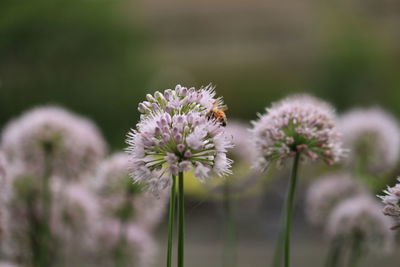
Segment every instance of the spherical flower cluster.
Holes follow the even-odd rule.
[[[186,171],[194,169],[194,175],[202,181],[213,173],[220,176],[229,174],[232,161],[226,157],[226,153],[228,148],[232,147],[231,141],[229,137],[225,132],[223,127],[216,121],[207,119],[204,113],[200,113],[196,111],[191,112],[171,115],[166,112],[161,113],[149,114],[138,123],[137,129],[132,131],[128,136],[127,142],[129,146],[127,150],[131,158],[131,167],[132,171],[131,176],[138,182],[142,182],[149,185],[149,190],[156,192],[164,188],[169,184],[171,175],[176,175],[180,172]]]
[[[222,98],[215,98],[216,93],[213,86],[209,85],[198,90],[193,87],[191,88],[182,87],[181,85],[177,85],[174,90],[170,89],[165,90],[163,93],[156,91],[154,95],[148,94],[146,95],[147,101],[139,103],[138,110],[144,115],[166,112],[171,115],[180,114],[186,114],[190,112],[203,112],[208,110],[216,103],[222,102]]]
[[[385,215],[394,217],[398,219],[400,219],[400,183],[397,183],[394,187],[389,187],[383,192],[387,195],[382,196],[378,196],[382,199],[382,201],[385,206],[383,210],[383,212]],[[400,182],[400,178],[399,177],[398,181]]]
[[[392,248],[394,240],[393,232],[389,229],[392,223],[391,218],[384,216],[381,212],[381,208],[378,201],[376,201],[368,195],[364,195],[345,200],[338,205],[333,211],[328,220],[327,231],[328,236],[332,239],[341,238],[350,238],[356,234],[361,237],[364,244],[371,248],[388,250]]]
[[[333,164],[343,156],[343,151],[340,140],[340,136],[336,128],[336,119],[334,109],[328,104],[318,99],[308,95],[294,95],[274,104],[266,110],[266,114],[260,116],[259,120],[253,123],[253,141],[258,152],[259,161],[257,167],[264,169],[273,162],[283,163],[287,158],[292,157],[299,152],[303,155],[313,160],[320,159],[329,164]]]
[[[306,200],[306,213],[310,222],[315,225],[323,225],[327,220],[329,215],[338,203],[343,200],[366,192],[366,189],[360,184],[348,173],[335,173],[327,175],[316,180],[310,187],[307,193]]]
[[[122,251],[123,257],[127,257],[127,261],[133,266],[144,267],[152,266],[157,253],[157,246],[151,235],[140,227],[134,224],[128,225],[124,225],[114,220],[110,220],[103,223],[98,234],[99,238],[98,242],[100,259],[103,266],[112,266],[116,264],[112,262],[106,262],[113,258],[109,253],[115,253],[115,249],[118,248]],[[107,257],[104,259],[101,257],[103,256]]]
[[[17,165],[29,174],[41,177],[45,175],[49,172],[54,175],[64,178],[76,178],[94,169],[99,160],[103,158],[106,152],[106,145],[98,129],[92,122],[59,107],[50,106],[46,106],[32,109],[11,122],[5,128],[2,137],[2,148],[7,158],[12,165]]]
[[[116,153],[107,159],[100,165],[96,180],[95,190],[99,198],[104,216],[108,218],[112,218],[141,226],[143,229],[152,230],[160,223],[165,210],[167,199],[166,190],[157,198],[151,193],[142,190],[142,185],[133,183],[129,176],[129,165],[130,167],[129,156],[125,153]]]
[[[256,153],[255,148],[249,137],[250,133],[249,132],[249,127],[245,124],[241,122],[235,121],[230,120],[228,125],[226,127],[226,131],[227,135],[231,135],[232,137],[233,148],[230,150],[230,154],[236,159],[249,163],[254,162]]]
[[[343,134],[343,139],[345,144],[350,150],[351,155],[347,158],[350,163],[363,163],[368,170],[374,172],[381,172],[393,168],[399,160],[400,144],[400,128],[395,118],[391,115],[379,108],[369,108],[367,109],[356,109],[344,114],[340,120],[339,126]]]

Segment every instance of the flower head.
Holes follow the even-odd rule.
[[[317,179],[310,187],[307,193],[306,202],[306,213],[310,222],[316,225],[322,225],[327,221],[328,217],[337,204],[347,198],[356,196],[357,195],[366,192],[365,188],[354,179],[350,174],[344,173],[334,173]]]
[[[397,185],[391,187],[389,187],[383,192],[387,195],[381,196],[378,197],[381,198],[384,205],[383,212],[385,215],[394,217],[398,220],[400,220],[400,183],[395,184]],[[400,182],[400,178],[398,178],[398,181]]]
[[[383,216],[379,202],[376,201],[368,195],[363,195],[345,200],[336,206],[329,218],[326,230],[328,235],[332,239],[341,238],[348,239],[355,235],[357,235],[368,247],[378,249],[384,249],[388,250],[392,248],[394,240],[393,232],[389,229],[392,223],[391,218]]]
[[[144,183],[149,185],[149,189],[156,192],[164,188],[169,184],[171,175],[176,175],[180,172],[187,171],[193,169],[196,177],[203,180],[213,173],[220,176],[230,173],[230,169],[232,161],[226,157],[227,149],[232,146],[231,141],[221,125],[216,121],[207,119],[205,115],[195,110],[191,110],[190,112],[170,115],[172,114],[165,112],[150,114],[141,120],[137,125],[137,129],[130,132],[127,140],[128,146],[127,150],[130,156],[131,164],[131,175],[135,181]]]
[[[329,164],[333,164],[341,158],[344,152],[341,146],[338,132],[336,128],[335,110],[327,103],[308,95],[294,95],[274,104],[266,110],[266,114],[260,116],[259,120],[253,123],[253,141],[258,152],[259,161],[257,167],[263,169],[273,162],[283,163],[286,159],[295,155],[299,152],[303,155],[313,160],[320,159]]]
[[[157,251],[157,246],[151,235],[146,231],[136,225],[132,224],[125,227],[115,220],[110,220],[108,221],[102,222],[101,227],[97,228],[99,230],[97,243],[99,252],[96,254],[100,256],[101,264],[108,263],[106,266],[112,266],[115,262],[107,262],[107,260],[113,259],[112,255],[115,254],[116,247],[121,249],[120,253],[122,253],[127,261],[134,266],[145,267],[152,266],[153,262],[156,257]],[[124,247],[120,247],[122,243]],[[105,260],[102,256],[106,256]]]
[[[5,128],[2,137],[2,148],[7,158],[11,165],[17,165],[23,169],[28,174],[41,177],[50,171],[52,175],[59,176],[63,178],[76,178],[94,170],[97,164],[104,156],[106,152],[106,145],[97,127],[89,120],[69,112],[59,107],[49,106],[46,106],[32,109],[9,123]]]
[[[255,159],[255,155],[256,153],[255,148],[249,137],[249,126],[241,122],[235,121],[230,120],[228,125],[226,127],[226,131],[227,135],[231,135],[232,137],[233,148],[231,149],[229,154],[236,160],[237,159],[248,163],[252,163]]]
[[[186,114],[190,112],[205,112],[211,108],[216,101],[221,102],[222,98],[215,98],[216,93],[213,86],[209,85],[196,90],[194,87],[188,88],[178,85],[173,89],[167,89],[162,93],[157,91],[153,94],[155,95],[147,94],[147,101],[139,103],[138,110],[144,115],[156,114],[166,112],[171,115],[180,114]]]
[[[100,165],[96,180],[95,191],[99,197],[99,201],[102,208],[103,217],[110,219],[111,218],[129,223],[133,223],[142,227],[148,230],[154,229],[160,222],[165,210],[167,200],[167,196],[166,192],[162,194],[157,198],[152,194],[142,190],[142,185],[132,182],[129,176],[129,165],[130,167],[129,156],[125,153],[116,153],[107,159]]]
[[[380,108],[369,108],[367,109],[355,109],[345,114],[341,117],[339,125],[342,132],[345,145],[349,148],[351,154],[348,158],[349,163],[363,163],[368,170],[374,172],[381,172],[393,168],[399,160],[400,144],[400,128],[395,118]]]

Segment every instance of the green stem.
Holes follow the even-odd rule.
[[[341,249],[343,244],[342,243],[340,239],[336,239],[331,242],[330,247],[328,253],[326,257],[325,264],[326,267],[336,267],[339,265],[341,256]]]
[[[184,267],[184,179],[183,172],[179,172],[179,189],[178,198],[179,218],[178,241],[178,267]]]
[[[359,265],[361,257],[362,251],[362,236],[360,233],[356,232],[353,235],[352,241],[352,245],[349,257],[348,267],[356,267]]]
[[[285,225],[284,232],[284,267],[290,267],[290,253],[291,233],[292,217],[293,213],[294,201],[295,192],[297,181],[297,176],[300,157],[300,152],[296,152],[296,155],[293,162],[293,167],[291,177],[289,183],[289,187],[287,192],[286,207]]]
[[[224,185],[224,192],[223,196],[224,210],[225,219],[224,236],[225,241],[224,250],[224,258],[223,266],[228,267],[234,267],[236,261],[235,246],[236,234],[235,229],[234,214],[232,204],[232,198],[231,193],[230,182],[226,181]]]
[[[167,267],[171,267],[172,265],[172,250],[173,240],[174,220],[175,216],[176,196],[176,177],[174,174],[172,177],[172,182],[170,196],[169,216],[168,231],[168,238],[167,259]]]

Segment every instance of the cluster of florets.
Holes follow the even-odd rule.
[[[132,173],[130,174],[135,180],[149,185],[149,189],[156,192],[168,186],[171,175],[178,175],[178,173],[194,169],[194,175],[202,181],[213,173],[220,176],[229,174],[232,161],[226,157],[227,149],[232,147],[231,138],[225,133],[224,128],[215,120],[206,118],[207,107],[211,107],[216,100],[212,100],[215,94],[211,88],[205,88],[198,91],[178,86],[175,90],[164,92],[163,100],[153,104],[153,109],[148,109],[146,114],[137,125],[136,130],[132,130],[128,137],[127,142],[129,146],[127,151],[130,155]],[[156,99],[161,98],[160,94],[156,94]]]
[[[272,162],[283,163],[287,158],[292,157],[299,153],[313,160],[321,159],[329,164],[333,164],[342,157],[344,152],[341,145],[340,136],[336,128],[336,117],[334,109],[327,103],[308,95],[295,95],[273,104],[271,108],[267,108],[266,115],[260,115],[259,121],[253,122],[254,127],[252,131],[259,158],[258,167],[265,168]]]
[[[42,177],[46,175],[46,172],[51,172],[51,174],[65,178],[75,178],[83,175],[94,169],[99,160],[103,158],[106,152],[106,145],[97,127],[90,121],[61,108],[52,106],[49,106],[32,109],[11,122],[5,128],[2,137],[2,148],[8,160],[12,166],[18,166],[18,168],[27,174]]]
[[[254,146],[249,137],[250,134],[249,129],[250,127],[244,123],[236,121],[231,120],[226,127],[226,133],[232,137],[232,142],[234,146],[230,151],[230,155],[236,160],[242,161],[248,163],[253,163],[255,160],[256,152]]]
[[[321,225],[325,223],[329,215],[338,203],[350,197],[365,193],[368,191],[349,174],[345,173],[335,173],[323,177],[315,181],[310,187],[307,193],[306,202],[306,213],[310,222],[316,225]]]
[[[381,196],[379,196],[382,200],[385,206],[383,210],[383,212],[385,215],[394,217],[398,219],[400,219],[400,183],[398,183],[393,187],[389,187],[383,192],[387,195]],[[398,180],[400,181],[400,177]]]
[[[362,195],[345,200],[338,205],[333,211],[329,218],[327,228],[327,234],[331,239],[344,238],[352,238],[356,235],[363,242],[368,246],[378,249],[391,249],[393,244],[394,238],[393,232],[389,229],[393,221],[388,217],[382,216],[380,204],[368,195]]]
[[[366,169],[373,172],[387,171],[395,166],[399,159],[400,151],[400,128],[395,118],[380,108],[369,108],[367,109],[356,109],[344,114],[340,120],[340,128],[343,134],[344,143],[350,150],[351,155],[347,158],[350,163],[363,164]]]
[[[140,225],[143,229],[152,230],[160,223],[165,209],[167,198],[167,194],[161,194],[158,199],[151,193],[142,190],[143,185],[133,182],[129,176],[129,165],[130,167],[129,156],[125,153],[116,153],[107,159],[100,165],[94,189],[99,197],[99,201],[103,209],[103,217],[122,221],[127,224],[133,224]]]
[[[148,94],[146,95],[147,101],[139,103],[138,110],[144,115],[149,115],[157,113],[167,112],[171,115],[178,114],[186,114],[192,112],[203,112],[210,109],[216,101],[218,102],[222,100],[221,98],[215,98],[216,93],[213,86],[209,85],[196,91],[195,87],[188,88],[178,85],[173,89],[166,89],[163,93],[156,91],[154,95]]]

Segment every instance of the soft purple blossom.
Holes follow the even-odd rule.
[[[6,125],[1,140],[1,146],[10,164],[23,169],[26,174],[42,177],[48,172],[53,175],[65,178],[75,179],[80,177],[93,171],[98,163],[104,156],[106,152],[106,144],[98,128],[89,120],[74,114],[62,108],[53,106],[45,106],[32,109],[23,114]]]
[[[161,93],[157,91],[154,95],[148,94],[146,95],[147,101],[141,102],[138,108],[139,112],[145,115],[167,112],[171,115],[180,114],[186,114],[190,112],[204,112],[210,109],[215,102],[217,101],[222,103],[222,99],[214,97],[216,94],[213,86],[209,85],[196,90],[194,87],[188,88],[178,85],[173,89],[168,89]]]
[[[308,158],[314,160],[320,159],[329,164],[335,163],[343,156],[344,152],[341,145],[340,136],[336,127],[336,117],[334,109],[327,103],[308,95],[294,95],[274,104],[266,110],[266,114],[260,116],[257,122],[253,122],[254,127],[252,131],[254,144],[257,150],[258,160],[256,167],[264,169],[274,162],[280,164],[286,161],[287,158],[295,156],[299,151],[304,158]]]
[[[325,224],[330,214],[337,204],[346,199],[366,192],[367,190],[353,177],[347,173],[333,173],[319,178],[313,183],[311,184],[306,196],[306,212],[308,219],[312,224],[319,225]]]
[[[155,229],[159,224],[165,211],[167,199],[167,192],[162,192],[157,198],[149,192],[143,191],[141,184],[135,184],[129,176],[129,165],[130,167],[129,156],[125,153],[115,153],[101,163],[95,181],[94,189],[99,198],[99,202],[102,208],[102,217],[110,219],[120,220],[130,224],[134,223],[149,231]],[[128,204],[131,209],[131,215],[124,214],[120,214],[121,210],[128,207]]]
[[[379,108],[357,108],[346,113],[341,117],[339,125],[343,135],[344,144],[350,149],[350,154],[348,158],[348,163],[359,164],[363,164],[366,169],[373,172],[383,172],[394,168],[399,160],[400,150],[400,128],[396,119],[390,114]]]
[[[250,125],[241,122],[230,120],[226,127],[226,131],[227,135],[232,135],[232,142],[234,146],[229,152],[235,160],[237,159],[244,162],[251,163],[255,161],[256,154],[256,150],[252,142],[250,137],[251,135],[249,131]]]
[[[134,224],[128,225],[123,225],[115,220],[101,222],[101,227],[98,227],[97,242],[98,256],[104,266],[112,266],[116,264],[111,261],[116,248],[117,248],[123,244],[123,256],[132,266],[145,267],[153,266],[157,253],[157,246],[151,235],[146,231]]]
[[[330,239],[343,238],[351,238],[356,233],[362,238],[362,242],[370,248],[377,250],[392,250],[394,243],[394,233],[390,229],[393,222],[391,218],[384,216],[381,211],[381,207],[377,201],[368,195],[363,195],[345,200],[338,204],[331,214],[328,220],[326,231],[327,234]]]
[[[148,115],[139,122],[136,130],[132,130],[128,137],[127,142],[129,146],[127,150],[130,156],[131,164],[131,175],[135,181],[144,183],[149,185],[149,189],[156,192],[168,186],[171,175],[176,175],[180,172],[186,171],[193,168],[196,177],[203,180],[213,174],[221,176],[231,173],[230,169],[232,161],[226,157],[227,149],[232,147],[231,138],[226,133],[224,127],[215,121],[209,120],[201,113],[193,111],[186,114],[171,114],[166,112]]]
[[[399,183],[392,187],[386,187],[388,188],[384,191],[385,195],[381,196],[378,197],[381,198],[384,205],[383,211],[384,215],[390,216],[396,219],[397,223],[393,228],[398,228],[400,225],[400,183]],[[398,180],[400,182],[400,177]]]

